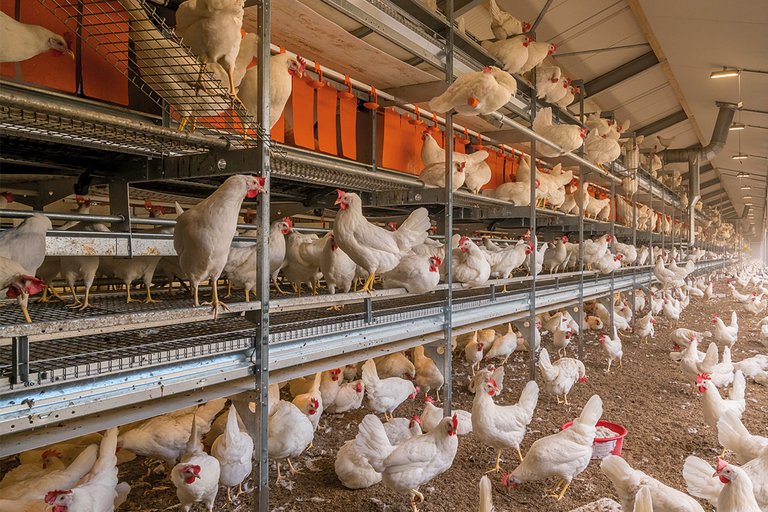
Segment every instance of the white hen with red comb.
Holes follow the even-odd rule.
[[[459,114],[470,115],[488,114],[497,110],[508,103],[516,93],[517,87],[517,82],[510,74],[494,66],[487,66],[481,71],[466,73],[457,78],[448,88],[445,92],[429,101],[430,110],[441,113],[447,112],[453,109]]]
[[[197,424],[193,418],[192,426],[186,450],[179,463],[172,469],[170,477],[176,487],[177,495],[183,510],[188,511],[196,503],[203,503],[209,512],[213,511],[213,506],[218,490],[220,471],[220,462],[215,458],[204,452],[197,428]]]

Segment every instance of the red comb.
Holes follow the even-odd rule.
[[[454,414],[452,418],[453,430],[454,431],[456,431],[458,427],[458,418],[457,414]]]
[[[60,494],[71,494],[73,490],[53,490],[55,491],[50,491],[46,494],[44,499],[46,503],[50,504],[54,504],[53,503]]]
[[[487,380],[495,387],[498,387],[497,383],[494,378],[491,378]]]
[[[718,458],[716,468],[716,470],[718,473],[723,471],[729,464],[726,460],[724,460],[719,457]]]
[[[289,227],[293,227],[293,222],[292,217],[285,217],[282,219]]]
[[[710,375],[707,373],[698,373],[696,377],[696,380],[697,384],[701,384],[703,381],[708,380],[710,379]]]

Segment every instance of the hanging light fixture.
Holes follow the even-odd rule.
[[[747,185],[743,185],[739,188],[742,190],[750,190],[751,188],[751,186]]]
[[[724,68],[721,70],[711,72],[710,77],[712,79],[725,78],[732,77],[736,77],[740,75],[740,70],[733,68],[722,67]]]
[[[744,160],[749,158],[749,155],[740,153],[737,154],[732,156],[732,159],[735,160]]]
[[[737,122],[733,122],[730,126],[728,130],[733,131],[744,130],[747,126],[743,123]]]
[[[739,172],[736,176],[736,177],[741,179],[742,178],[747,178],[751,175],[749,173],[743,172]]]

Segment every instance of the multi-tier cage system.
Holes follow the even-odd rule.
[[[530,128],[542,102],[529,82],[518,76],[518,93],[506,107],[481,119],[498,130],[483,133],[454,121],[452,114],[437,116],[424,109],[424,94],[407,87],[389,94],[347,72],[306,59],[309,81],[294,81],[294,87],[310,87],[291,106],[318,111],[306,127],[294,119],[292,138],[262,128],[269,124],[269,66],[259,66],[258,108],[255,116],[212,75],[200,74],[201,62],[172,31],[172,9],[147,0],[42,0],[30,2],[38,15],[55,16],[65,29],[77,35],[76,88],[68,94],[3,77],[0,93],[0,126],[3,166],[9,170],[4,187],[25,189],[18,197],[32,209],[0,209],[1,220],[24,218],[78,189],[109,203],[108,215],[47,213],[55,225],[81,223],[73,229],[48,232],[47,257],[139,258],[174,256],[170,220],[142,214],[141,202],[190,205],[213,191],[228,175],[246,173],[265,177],[268,192],[243,204],[254,212],[257,235],[235,239],[260,246],[258,293],[254,301],[236,293],[216,321],[208,307],[193,308],[186,292],[153,291],[158,303],[126,302],[121,294],[93,292],[90,309],[76,310],[51,302],[30,305],[31,324],[13,307],[0,308],[0,456],[157,415],[219,397],[236,396],[235,404],[259,403],[255,414],[240,410],[257,442],[259,509],[267,510],[267,384],[422,345],[443,366],[450,409],[451,337],[510,321],[530,340],[537,314],[566,307],[582,318],[586,301],[602,300],[613,316],[614,293],[649,289],[654,281],[652,265],[628,266],[606,275],[585,268],[582,250],[575,271],[492,279],[483,288],[467,289],[451,282],[451,243],[446,243],[447,279],[432,294],[412,295],[401,289],[314,295],[280,294],[269,290],[268,235],[271,220],[293,214],[295,230],[321,233],[333,227],[335,188],[360,192],[368,217],[382,223],[401,220],[416,207],[426,206],[436,227],[435,238],[449,242],[453,233],[481,233],[500,243],[531,230],[534,257],[551,236],[571,233],[578,241],[608,233],[628,243],[659,246],[663,252],[692,246],[722,255],[727,251],[710,240],[694,240],[693,224],[704,217],[635,161],[628,158],[602,169],[573,152],[554,158],[537,158],[537,146],[557,147]],[[411,66],[417,84],[426,67],[436,80],[426,92],[441,91],[458,76],[495,62],[472,37],[457,30],[451,0],[445,1],[444,14],[428,10],[417,0],[323,0],[321,4],[342,14],[414,56]],[[399,123],[416,139],[427,125],[443,135],[447,171],[454,152],[472,144],[489,150],[495,160],[499,183],[510,179],[508,172],[523,151],[531,157],[531,202],[527,207],[460,190],[426,188],[381,149],[393,132],[390,123]],[[579,193],[586,184],[613,198],[610,219],[600,220],[536,205],[535,177],[558,162],[577,171]],[[268,62],[271,54],[287,50],[269,43],[274,14],[284,20],[290,8],[277,2],[247,0],[243,29],[258,36],[257,62]],[[124,89],[127,101],[119,106],[106,86],[93,83],[93,69]],[[555,107],[557,123],[584,124],[583,99],[573,112]],[[724,256],[698,262],[696,272],[709,272],[729,264]],[[631,197],[620,196],[621,179],[635,177],[639,190]],[[314,38],[334,38],[333,30],[321,31],[323,19],[308,20],[315,25]],[[654,210],[639,230],[638,209]],[[83,228],[95,222],[110,226],[106,233]],[[421,147],[403,138],[403,151]],[[531,378],[536,378],[534,352],[530,360]],[[584,341],[579,339],[578,356],[584,357]],[[194,84],[203,80],[203,94]]]

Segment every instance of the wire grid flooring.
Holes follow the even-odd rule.
[[[165,22],[145,0],[39,0],[43,5],[124,76],[138,89],[162,109],[169,105],[173,108],[172,114],[203,133],[226,138],[236,147],[245,147],[250,140],[270,140],[268,131],[257,124],[238,97],[230,94],[227,74],[219,64],[204,65],[181,38]],[[249,43],[242,43],[241,50],[246,51]]]

